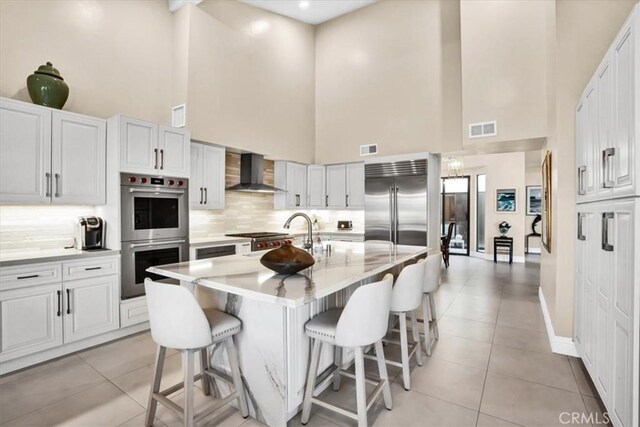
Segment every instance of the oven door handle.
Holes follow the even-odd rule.
[[[129,245],[131,249],[139,247],[143,247],[162,246],[174,244],[184,243],[187,241],[184,239],[180,240],[167,241],[159,242],[143,243],[139,243],[131,244]]]
[[[162,189],[162,190],[153,189],[141,188],[143,189],[130,188],[129,191],[131,193],[156,193],[177,194],[183,194],[186,192],[183,190],[166,190]]]

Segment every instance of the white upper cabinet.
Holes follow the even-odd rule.
[[[347,189],[347,184],[346,167],[343,163],[338,165],[330,165],[326,167],[326,189],[327,193],[326,198],[326,207],[329,209],[346,209]]]
[[[223,148],[203,144],[191,143],[191,176],[189,185],[190,187],[190,205],[192,209],[224,209],[225,205],[225,149]]]
[[[583,202],[630,196],[640,195],[640,189],[636,183],[640,170],[640,151],[636,146],[637,135],[640,130],[640,85],[638,85],[638,69],[640,61],[640,48],[637,42],[638,11],[627,20],[613,42],[586,88],[576,108],[576,156],[577,178],[577,202]]]
[[[613,43],[610,52],[613,69],[613,97],[614,103],[613,126],[612,159],[608,159],[604,166],[611,169],[613,192],[615,196],[634,195],[640,195],[636,182],[640,169],[640,151],[637,147],[636,140],[640,125],[640,116],[638,112],[640,105],[640,85],[638,85],[638,70],[637,65],[640,60],[639,48],[637,44],[637,27],[640,13],[637,12],[627,20]]]
[[[365,191],[364,186],[365,182],[364,177],[364,163],[351,163],[346,165],[346,208],[355,210],[360,209],[364,209],[364,201]]]
[[[158,166],[159,158],[159,154],[157,146],[158,134],[158,126],[157,124],[123,116],[120,120],[120,170],[126,172],[155,174]]]
[[[106,203],[105,193],[106,185],[105,181],[106,173],[106,124],[105,120],[54,110],[52,117],[52,202],[56,204],[90,204],[94,205]]]
[[[51,113],[49,109],[26,103],[4,99],[0,99],[0,202],[4,204],[13,203],[49,203],[50,199],[51,169]]]
[[[1,118],[0,135],[0,201],[4,204],[12,203],[19,204],[83,204],[94,205],[106,203],[106,121],[100,119],[48,108],[12,100],[0,99]]]
[[[190,141],[190,133],[183,129],[160,126],[158,124],[124,116],[120,116],[120,171],[126,172],[181,177],[189,177]]]
[[[325,189],[326,179],[326,171],[325,166],[319,165],[309,165],[307,168],[307,207],[310,209],[321,209],[325,208],[325,199],[326,193]]]
[[[180,129],[164,126],[159,126],[159,139],[158,146],[160,158],[158,168],[161,175],[176,176],[189,176],[190,160],[190,142],[189,133]]]
[[[295,209],[307,207],[307,166],[299,163],[284,161],[276,161],[274,164],[274,186],[284,191],[274,193],[274,209]]]

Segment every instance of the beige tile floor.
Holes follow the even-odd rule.
[[[602,406],[580,360],[551,353],[538,298],[539,269],[535,257],[525,264],[499,264],[463,257],[452,257],[450,269],[443,271],[443,283],[436,295],[441,338],[421,368],[412,363],[412,391],[403,390],[399,368],[390,368],[394,409],[388,412],[380,402],[370,410],[369,423],[379,426],[448,426],[455,427],[550,426],[563,425],[558,417],[564,412],[580,412],[602,421]],[[15,426],[143,426],[155,346],[147,332],[0,378],[0,424]],[[200,425],[242,426],[248,427],[261,425],[254,420],[244,420],[237,410],[229,406],[206,418]],[[345,377],[340,391],[325,390],[323,398],[355,411],[355,389],[352,381]],[[351,420],[314,406],[309,427],[355,425]],[[179,353],[169,352],[162,384],[173,384],[181,380],[181,361]],[[163,426],[182,425],[171,412],[159,406],[156,425]],[[198,411],[214,403],[212,399],[196,392],[196,403]],[[387,348],[387,358],[399,358],[398,349],[391,346]],[[181,391],[171,398],[181,404]],[[289,424],[295,426],[301,425],[297,416]],[[374,365],[367,361],[367,367],[376,372]]]

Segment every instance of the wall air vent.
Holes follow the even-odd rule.
[[[474,123],[469,125],[469,133],[468,138],[476,138],[493,136],[497,136],[497,121],[492,121],[488,122]]]
[[[370,144],[368,145],[361,145],[360,148],[360,155],[362,156],[366,156],[370,155],[377,154],[378,150],[378,148],[377,144]]]

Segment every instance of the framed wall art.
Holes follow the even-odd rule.
[[[541,186],[526,186],[526,215],[530,216],[534,216],[542,213],[542,193]]]
[[[516,189],[497,189],[496,192],[496,211],[503,213],[516,213]]]

